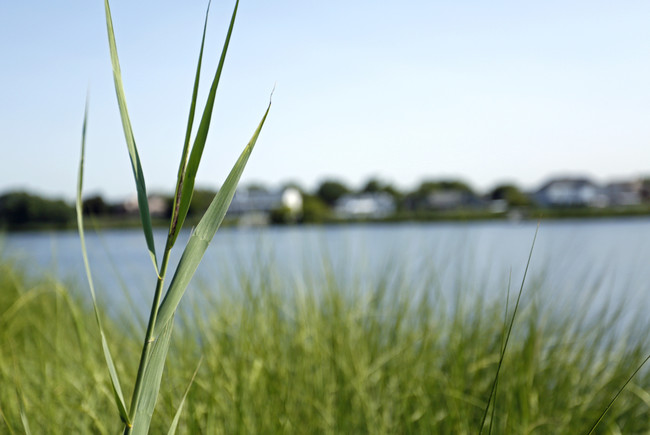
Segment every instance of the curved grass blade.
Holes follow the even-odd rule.
[[[183,396],[176,412],[169,430],[167,435],[174,435],[176,432],[184,404],[191,387],[203,361],[203,358],[201,358],[192,376]]]
[[[116,369],[107,343],[98,309],[92,276],[88,260],[83,224],[83,215],[82,196],[85,150],[85,144],[88,108],[86,102],[82,132],[81,154],[80,158],[76,202],[76,212],[78,228],[84,264],[92,299],[95,317],[100,332],[102,348],[109,373],[114,397],[121,418],[127,425],[131,425],[124,399]]]
[[[180,260],[167,292],[161,304],[154,330],[154,337],[157,337],[159,333],[173,315],[207,248],[219,227],[233,198],[237,185],[270,110],[271,104],[270,102],[266,111],[251,139],[241,154],[221,188],[215,197],[191,236]]]
[[[539,221],[534,236],[532,243],[521,284],[512,315],[501,351],[500,359],[498,363],[494,381],[493,381],[487,403],[479,430],[479,435],[482,433],[493,396],[494,396],[506,350],[510,338],[516,315],[519,307],[520,301],[533,252],[539,228]]]
[[[588,432],[587,435],[591,435],[595,430],[602,420],[606,414],[620,395],[631,381],[641,369],[650,359],[650,354],[645,359],[637,368],[631,375],[623,385],[612,399]]]
[[[143,435],[148,434],[153,413],[159,392],[164,365],[170,344],[171,335],[173,328],[174,320],[173,315],[162,328],[160,335],[156,339],[153,344],[150,357],[143,376],[143,387],[140,399],[133,415],[133,425],[125,428],[124,434]]]
[[[147,194],[144,176],[129,117],[126,102],[114,33],[112,19],[108,0],[104,0],[108,36],[115,88],[124,132],[136,185],[139,212],[148,249],[157,274],[159,274],[152,229],[151,217],[149,211]]]
[[[221,74],[225,60],[234,25],[238,8],[239,0],[237,0],[233,12],[219,62],[210,90],[206,104],[192,149],[183,175],[183,179],[179,180],[180,190],[180,198],[175,199],[180,203],[176,214],[173,215],[171,237],[170,241],[172,245],[176,239],[188,212],[194,188],[195,180],[199,165],[206,142],[211,120],[217,90]],[[190,126],[188,126],[188,135],[190,130]]]
[[[182,226],[185,217],[179,222],[179,211],[182,188],[185,176],[188,155],[192,129],[195,113],[197,96],[198,92],[203,53],[209,12],[211,1],[209,1],[206,13],[202,38],[197,67],[191,102],[187,128],[177,179],[177,183],[172,207],[172,217],[168,239],[168,246],[172,247],[174,244]]]

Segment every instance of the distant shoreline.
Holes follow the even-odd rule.
[[[592,219],[650,217],[650,206],[643,207],[611,209],[578,208],[558,209],[526,209],[495,213],[483,210],[454,210],[435,212],[420,212],[398,213],[394,215],[380,218],[348,218],[324,217],[317,222],[273,223],[251,226],[290,227],[328,225],[342,225],[363,223],[368,224],[393,224],[413,222],[421,223],[432,222],[461,222],[502,221],[525,222],[541,220],[587,220]],[[140,220],[137,216],[116,218],[104,217],[88,218],[86,225],[88,229],[127,229],[140,227]],[[19,225],[7,226],[0,228],[0,232],[60,231],[77,230],[76,222],[56,223],[41,223],[33,222]],[[252,225],[240,225],[237,218],[226,218],[222,226],[226,227],[247,226]],[[158,218],[152,221],[154,228],[168,228],[169,222],[165,219]],[[198,219],[188,219],[186,226],[190,228],[198,223]]]

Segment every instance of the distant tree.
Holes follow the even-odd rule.
[[[491,200],[504,200],[511,207],[517,207],[530,206],[532,202],[531,198],[520,190],[519,188],[511,184],[503,184],[494,188],[489,195]]]
[[[251,183],[246,186],[245,189],[246,190],[250,192],[268,193],[268,188],[264,185],[260,183]]]
[[[338,199],[344,195],[350,193],[350,189],[342,183],[338,181],[332,180],[327,180],[322,182],[316,191],[316,195],[325,203],[331,207],[335,204]]]
[[[422,182],[419,186],[414,192],[416,195],[425,196],[436,191],[459,191],[474,194],[474,193],[470,186],[462,181],[456,180],[442,180],[434,181],[429,180]]]
[[[384,184],[380,181],[377,179],[369,179],[364,186],[361,191],[363,193],[375,193],[382,192],[384,188]]]
[[[110,207],[104,200],[100,195],[96,195],[83,200],[83,210],[84,214],[91,215],[100,216],[108,214],[110,211]]]
[[[71,221],[74,216],[74,210],[71,205],[67,204],[61,200],[53,200],[44,198],[24,192],[13,192],[0,196],[0,225],[12,227],[18,227],[27,224],[48,224],[63,225]]]
[[[217,192],[213,190],[209,189],[196,189],[193,194],[188,212],[188,215],[202,215],[208,208],[211,203]]]
[[[277,225],[282,225],[291,223],[295,223],[297,215],[293,213],[291,209],[285,206],[283,206],[278,208],[271,210],[269,217],[271,223]]]
[[[375,178],[371,178],[366,182],[364,186],[361,190],[361,193],[385,193],[391,196],[393,199],[397,208],[401,209],[403,204],[404,194],[398,190],[393,186],[380,180]]]
[[[323,222],[330,214],[330,210],[326,203],[319,197],[314,195],[303,194],[303,206],[301,222],[306,223],[316,223]]]

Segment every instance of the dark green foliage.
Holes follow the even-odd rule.
[[[63,227],[72,222],[74,215],[74,211],[73,207],[62,200],[52,200],[29,194],[25,192],[13,192],[0,196],[0,226],[11,228],[18,228],[25,227],[31,224],[43,224]]]
[[[320,197],[313,195],[303,194],[303,208],[301,222],[306,223],[320,223],[330,218],[331,214],[330,208],[328,206]]]
[[[297,216],[287,207],[280,207],[282,208],[273,209],[270,214],[270,223],[278,225],[283,225],[293,223],[296,221]]]
[[[507,205],[511,207],[525,207],[533,205],[533,202],[529,196],[524,193],[517,187],[511,184],[504,184],[496,187],[489,194],[490,199],[495,200],[502,200],[506,201]]]
[[[402,208],[402,201],[405,195],[392,185],[382,181],[376,178],[371,178],[365,183],[363,187],[360,191],[360,193],[386,193],[390,195],[395,201],[397,208],[400,209]]]
[[[324,202],[329,206],[333,206],[339,198],[348,193],[350,193],[350,189],[346,185],[339,181],[333,180],[326,180],[320,184],[316,192],[316,196],[317,196]]]
[[[208,189],[196,189],[193,194],[190,204],[189,208],[188,215],[196,217],[201,216],[205,213],[216,194],[216,191]]]
[[[464,182],[457,180],[437,180],[435,181],[429,180],[422,182],[419,186],[412,194],[419,196],[424,196],[437,191],[449,191],[451,190],[465,192],[472,194],[474,193],[470,186]]]
[[[101,216],[106,215],[110,213],[111,209],[110,205],[104,201],[103,197],[97,195],[83,200],[83,213],[86,215]]]

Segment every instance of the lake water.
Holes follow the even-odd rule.
[[[401,269],[401,285],[411,285],[427,292],[430,285],[450,296],[462,286],[468,294],[481,293],[488,299],[505,297],[509,275],[512,275],[512,292],[518,290],[536,229],[536,223],[486,222],[412,224],[358,225],[252,228],[224,228],[217,233],[193,282],[193,286],[206,286],[242,272],[255,277],[261,268],[272,266],[288,286],[304,281],[305,274],[311,276],[310,283],[316,283],[331,270],[341,286],[363,291],[364,285],[373,283],[389,270]],[[650,219],[615,219],[609,220],[587,220],[545,221],[541,223],[530,266],[528,285],[540,287],[538,297],[557,307],[575,306],[589,300],[602,304],[624,304],[637,314],[650,309]],[[156,279],[141,230],[106,230],[98,234],[88,231],[87,241],[91,266],[100,296],[106,303],[120,305],[125,299],[125,291],[145,306],[149,304]],[[76,281],[85,292],[85,277],[77,232],[7,233],[3,238],[4,251],[18,257],[34,272],[54,273],[62,279]],[[171,272],[189,235],[186,231],[180,235],[170,266]],[[166,230],[156,231],[156,243],[160,250],[164,245]]]

